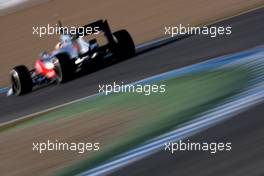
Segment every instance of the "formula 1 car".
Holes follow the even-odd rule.
[[[88,41],[83,38],[83,36],[92,34],[90,33],[84,32],[89,30],[83,30],[85,35],[66,33],[62,31],[60,34],[60,42],[56,45],[54,50],[49,54],[46,52],[42,52],[39,58],[35,62],[35,66],[31,71],[25,65],[20,65],[13,68],[11,72],[11,87],[7,95],[22,95],[31,92],[34,88],[49,84],[54,82],[61,83],[68,81],[75,74],[83,69],[87,69],[86,65],[99,64],[104,63],[105,60],[110,60],[115,59],[119,60],[131,57],[135,55],[135,46],[133,40],[130,35],[126,30],[122,30],[112,33],[108,24],[107,20],[99,20],[95,22],[84,26],[81,29],[91,28],[89,29],[96,29],[96,32],[102,32],[107,40],[106,44],[100,46],[96,39],[93,39]],[[58,24],[62,27],[61,23]]]

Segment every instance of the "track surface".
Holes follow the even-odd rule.
[[[141,175],[161,176],[165,175],[182,176],[194,175],[197,176],[209,176],[213,175],[222,176],[257,176],[264,175],[264,169],[263,165],[264,161],[264,131],[263,127],[264,121],[263,115],[264,103],[253,108],[221,124],[209,129],[188,139],[192,142],[232,142],[232,148],[231,152],[222,152],[214,154],[210,154],[207,152],[177,152],[172,155],[172,154],[162,151],[147,158],[139,161],[120,170],[109,175],[124,175],[128,176]]]
[[[70,82],[59,86],[51,86],[34,92],[28,95],[20,97],[5,97],[5,95],[0,95],[0,122],[8,121],[35,112],[79,98],[96,93],[98,90],[98,84],[111,83],[115,81],[124,81],[125,83],[135,81],[156,74],[195,63],[217,56],[246,49],[263,44],[264,39],[264,35],[263,31],[264,27],[264,9],[260,9],[253,12],[248,13],[217,24],[218,25],[224,26],[228,25],[232,27],[232,35],[226,36],[220,36],[216,38],[211,38],[208,36],[192,36],[187,38],[156,49],[141,53],[141,54],[131,59],[85,76],[81,77]]]

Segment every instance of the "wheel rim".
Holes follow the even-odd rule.
[[[62,76],[62,72],[60,66],[56,66],[55,69],[54,69],[57,77],[57,81],[58,83],[62,82],[62,78],[63,80]]]
[[[61,67],[58,59],[56,58],[54,58],[53,60],[54,66],[55,64],[54,70],[56,74],[57,79],[57,83],[61,83],[63,78],[62,79],[62,75],[63,77]]]
[[[21,90],[21,86],[20,79],[18,74],[14,69],[11,73],[11,79],[13,92],[16,94],[20,94]]]

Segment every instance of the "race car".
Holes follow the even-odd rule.
[[[84,35],[79,33],[74,34],[66,33],[63,31],[60,32],[60,41],[56,45],[54,50],[49,54],[46,52],[42,52],[37,60],[36,58],[34,69],[30,70],[24,65],[20,65],[13,68],[11,72],[11,87],[8,92],[8,95],[21,95],[29,93],[37,87],[53,83],[62,83],[71,79],[74,74],[88,68],[87,65],[92,66],[98,64],[102,64],[106,61],[115,59],[120,60],[129,58],[135,56],[135,46],[133,40],[127,30],[120,30],[112,33],[108,24],[107,20],[99,20],[81,27],[84,28],[95,29],[103,33],[106,39],[106,44],[100,46],[96,39],[88,40],[84,39],[84,36],[92,34],[84,32]],[[62,26],[60,21],[58,26]],[[88,31],[87,29],[82,31]]]

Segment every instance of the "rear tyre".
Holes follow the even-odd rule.
[[[74,64],[73,62],[67,54],[62,53],[57,55],[56,56],[57,61],[55,61],[55,70],[57,77],[57,82],[59,83],[63,83],[69,81],[71,79],[72,79],[74,71]]]
[[[135,54],[135,45],[132,38],[128,32],[129,31],[123,30],[119,30],[121,31],[114,32],[113,35],[116,42],[114,49],[114,53],[117,58],[118,56],[118,59],[126,59],[134,56]]]
[[[22,65],[21,65],[13,68],[14,69],[10,72],[11,74],[11,79],[13,94],[16,95],[22,95],[31,92],[32,90],[33,85],[30,72],[29,71],[26,66]]]

